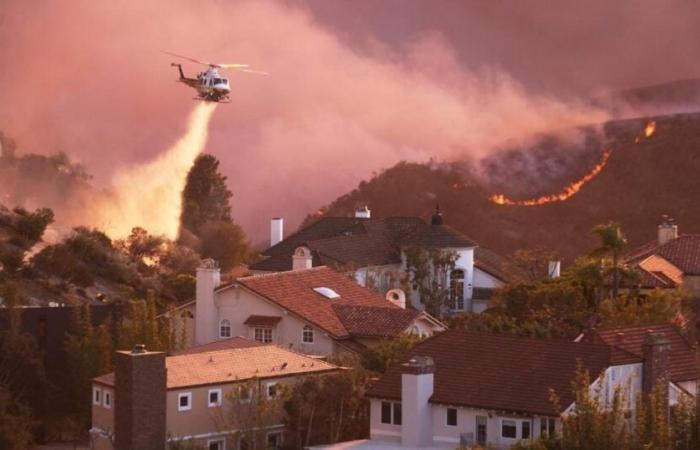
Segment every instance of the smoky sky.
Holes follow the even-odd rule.
[[[488,2],[482,1],[266,1],[32,2],[4,0],[0,9],[0,129],[17,140],[20,151],[46,153],[63,150],[94,174],[96,186],[107,186],[115,171],[155,158],[183,135],[187,117],[194,107],[193,91],[180,84],[164,50],[222,63],[245,63],[270,73],[269,77],[228,72],[232,87],[231,104],[219,106],[211,123],[206,151],[219,157],[233,195],[234,214],[254,240],[265,239],[270,216],[284,216],[292,228],[305,216],[376,172],[403,160],[482,158],[504,141],[524,139],[530,134],[604,120],[607,114],[588,105],[587,98],[599,92],[698,76],[700,67],[700,9],[691,1]],[[203,68],[183,61],[184,71],[191,76]]]

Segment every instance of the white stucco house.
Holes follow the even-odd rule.
[[[411,307],[423,309],[420,296],[406,269],[406,248],[413,247],[425,249],[437,249],[456,254],[455,268],[446,276],[450,292],[449,310],[453,312],[480,312],[485,309],[493,290],[503,285],[508,278],[508,272],[512,267],[506,259],[487,249],[445,224],[441,213],[437,208],[429,224],[419,217],[389,217],[381,219],[373,219],[369,209],[365,207],[357,210],[354,217],[323,217],[283,239],[283,220],[279,218],[272,219],[270,247],[262,253],[262,259],[249,267],[253,273],[267,273],[326,265],[340,271],[353,273],[358,283],[384,293],[392,289],[401,288],[407,292]]]
[[[659,382],[667,385],[669,406],[675,405],[681,395],[694,395],[685,389],[688,385],[674,382],[674,365],[685,369],[685,377],[700,378],[700,366],[687,360],[693,353],[689,346],[662,332],[630,333],[636,337],[642,336],[637,353],[599,341],[595,343],[534,339],[498,334],[458,330],[451,330],[428,339],[414,347],[402,362],[391,367],[367,393],[371,404],[370,439],[316,447],[327,449],[442,449],[475,444],[485,445],[499,449],[508,449],[518,441],[561,432],[561,417],[574,411],[572,384],[579,366],[590,374],[592,382],[590,388],[603,407],[612,400],[616,389],[620,389],[630,409],[634,409],[638,392],[647,393]],[[554,405],[550,397],[551,390],[560,398],[560,408]]]
[[[224,285],[220,284],[220,271],[213,260],[205,260],[197,271],[196,299],[168,312],[168,316],[178,318],[175,322],[185,325],[191,345],[201,345],[237,336],[241,336],[265,343],[271,343],[306,354],[321,356],[346,352],[356,352],[383,339],[392,338],[404,333],[412,333],[423,337],[447,329],[442,323],[425,312],[405,307],[406,300],[401,291],[390,291],[386,297],[359,285],[346,275],[324,266],[244,277]]]

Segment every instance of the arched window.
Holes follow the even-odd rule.
[[[450,274],[450,298],[453,310],[457,310],[460,311],[464,309],[464,286],[465,272],[460,269],[455,269]]]
[[[220,338],[227,338],[231,337],[231,324],[229,320],[223,319],[220,323]]]
[[[302,335],[302,342],[305,343],[313,343],[314,341],[314,331],[312,327],[308,325],[303,326]]]

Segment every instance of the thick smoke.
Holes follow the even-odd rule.
[[[99,186],[107,188],[115,173],[153,159],[183,132],[180,125],[190,109],[193,92],[174,82],[176,74],[161,49],[219,62],[242,62],[272,73],[269,77],[231,73],[233,104],[221,106],[212,120],[206,150],[220,158],[234,195],[234,213],[255,240],[264,238],[268,217],[283,215],[294,225],[310,211],[356,185],[359,180],[400,160],[457,159],[482,158],[504,142],[514,142],[533,134],[606,120],[607,114],[583,102],[532,93],[495,64],[464,64],[463,42],[448,42],[440,33],[408,34],[398,45],[388,46],[370,36],[339,36],[315,20],[310,12],[279,2],[83,2],[30,4],[18,0],[4,5],[0,25],[0,54],[6,63],[0,71],[0,129],[17,139],[21,150],[46,152],[62,149],[85,164]],[[202,69],[186,62],[183,67],[189,74]],[[490,46],[487,42],[471,42],[473,48]]]

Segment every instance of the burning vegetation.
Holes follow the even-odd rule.
[[[529,206],[543,205],[548,203],[564,201],[578,193],[584,185],[600,174],[607,164],[612,153],[612,149],[608,149],[604,151],[599,162],[586,174],[578,180],[571,183],[563,188],[559,193],[546,195],[535,198],[520,200],[516,200],[509,198],[503,194],[495,194],[489,197],[490,202],[500,205]],[[646,125],[643,131],[644,138],[650,138],[656,131],[656,121],[649,121]],[[640,143],[640,136],[635,137],[635,143]]]

